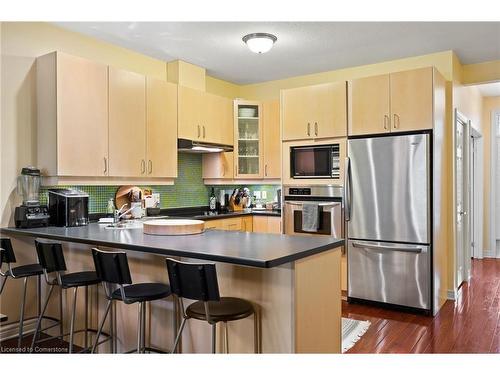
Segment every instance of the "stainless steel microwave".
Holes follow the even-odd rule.
[[[290,177],[296,179],[310,179],[319,178],[340,179],[340,144],[336,144],[312,146],[299,146],[290,148]]]

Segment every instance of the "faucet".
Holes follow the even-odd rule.
[[[114,218],[113,223],[115,224],[119,222],[123,216],[129,213],[134,208],[131,208],[127,210],[124,212],[122,212],[123,208],[129,204],[126,203],[120,207],[120,209],[114,211]]]

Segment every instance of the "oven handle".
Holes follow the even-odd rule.
[[[373,250],[387,250],[403,252],[416,253],[422,253],[422,248],[420,247],[416,247],[394,246],[386,246],[376,245],[359,242],[352,242],[352,246],[356,248],[361,248]]]
[[[345,204],[344,215],[346,221],[351,221],[351,200],[352,196],[351,177],[351,169],[350,158],[346,157],[345,161],[344,176],[344,200]]]
[[[285,205],[293,205],[300,206],[304,204],[305,203],[310,203],[315,201],[284,201]],[[328,206],[333,206],[342,204],[339,202],[325,202],[323,203],[318,203],[319,206],[323,207]]]

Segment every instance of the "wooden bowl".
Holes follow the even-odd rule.
[[[200,220],[180,219],[155,219],[153,220],[149,220],[144,222],[143,226],[145,234],[160,235],[185,235],[198,234],[203,232],[205,227],[205,222]]]

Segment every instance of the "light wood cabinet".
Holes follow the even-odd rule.
[[[263,149],[262,112],[262,107],[260,102],[253,101],[235,100],[234,105],[234,161],[235,167],[234,178],[239,179],[263,178]]]
[[[205,229],[215,229],[231,231],[235,231],[252,232],[252,216],[244,216],[242,217],[236,217],[223,219],[207,220],[205,222]]]
[[[349,84],[349,104],[350,110],[349,131],[349,135],[362,135],[390,132],[390,83],[389,74],[352,80]]]
[[[232,100],[195,89],[179,86],[178,93],[178,138],[188,139],[203,142],[233,145]]]
[[[38,145],[38,163],[44,176],[106,176],[108,172],[108,66],[60,52],[54,52],[37,58]]]
[[[280,234],[282,233],[281,226],[281,217],[267,216],[262,216],[255,215],[253,218],[253,232],[262,233],[269,233]]]
[[[263,119],[262,124],[263,129],[264,159],[264,170],[263,179],[277,179],[281,178],[281,152],[280,129],[280,122],[279,103],[278,99],[273,101],[267,101],[262,103],[262,115]]]
[[[391,132],[433,129],[433,67],[425,68],[393,73],[390,76],[390,93],[391,111],[392,117],[391,126]]]
[[[177,177],[177,85],[161,80],[148,77],[146,83],[146,124],[147,140],[146,145],[147,175],[153,177]]]
[[[234,152],[223,152],[221,153],[210,153],[202,155],[202,175],[203,179],[234,179]]]
[[[429,129],[433,128],[433,67],[423,68],[352,80],[349,84],[349,104],[350,110],[349,135],[361,135],[411,131]]]
[[[146,83],[145,76],[136,73],[110,67],[109,72],[109,176],[140,177],[146,175]]]
[[[347,130],[347,102],[346,81],[337,82],[291,89],[283,90],[281,94],[282,112],[282,140],[318,139],[338,137],[342,137],[346,136]]]

